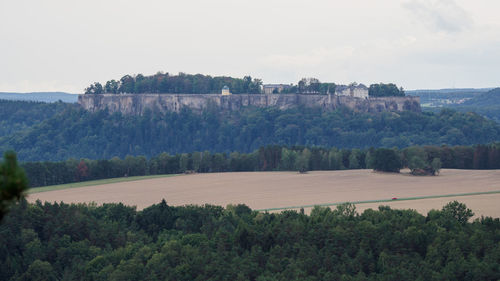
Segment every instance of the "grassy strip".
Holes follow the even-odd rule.
[[[376,203],[393,202],[402,201],[417,200],[437,198],[453,197],[468,196],[477,195],[492,194],[496,194],[500,193],[500,190],[496,191],[477,192],[467,193],[453,194],[425,196],[413,197],[399,198],[394,200],[392,199],[368,200],[362,201],[343,202],[329,203],[318,204],[297,206],[282,207],[261,209],[255,211],[272,211],[285,210],[305,208],[311,208],[317,206],[325,207],[330,206],[335,206],[347,203],[355,204]]]
[[[176,174],[168,174],[164,175],[160,175],[138,176],[115,178],[96,180],[79,182],[66,184],[56,185],[51,186],[39,187],[29,189],[27,193],[30,194],[42,192],[52,191],[73,188],[89,186],[108,184],[115,183],[135,181],[139,180],[159,178],[176,176]]]

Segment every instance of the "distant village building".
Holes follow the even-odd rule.
[[[228,86],[224,86],[222,89],[221,95],[222,94],[224,96],[231,95],[231,93]]]
[[[284,90],[286,89],[290,89],[292,87],[291,85],[283,84],[267,84],[263,85],[263,90],[264,94],[267,94],[280,93]]]
[[[347,96],[366,99],[368,98],[369,94],[368,88],[364,85],[362,84],[356,85],[358,84],[353,84],[349,85],[337,85],[335,89],[335,94],[341,96]]]

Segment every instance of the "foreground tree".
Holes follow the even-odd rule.
[[[455,200],[455,201],[449,203],[442,208],[442,211],[447,218],[451,218],[454,219],[461,224],[464,225],[468,222],[468,220],[474,216],[474,214],[466,205]]]
[[[23,169],[18,166],[16,156],[14,152],[6,152],[4,156],[4,160],[0,164],[0,221],[8,210],[10,205],[14,203],[23,197],[24,190],[27,190],[28,186],[27,180]]]

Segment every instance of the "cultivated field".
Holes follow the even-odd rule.
[[[28,200],[32,202],[38,200],[54,202],[62,201],[67,203],[94,202],[98,203],[121,202],[128,205],[134,205],[141,209],[159,202],[164,198],[169,205],[208,204],[222,205],[243,203],[255,209],[285,208],[321,204],[381,200],[389,200],[395,196],[400,199],[414,197],[435,197],[425,199],[368,203],[357,204],[357,209],[361,211],[367,208],[376,208],[380,205],[388,205],[395,208],[410,208],[426,214],[430,209],[439,209],[448,202],[455,200],[465,203],[479,216],[483,215],[487,216],[500,217],[500,170],[459,170],[443,169],[438,177],[416,177],[405,174],[395,174],[377,173],[370,170],[318,171],[301,174],[294,172],[248,172],[183,175],[172,177],[148,179],[138,181],[115,183],[28,194]],[[491,192],[486,194],[450,197],[438,197],[469,193],[482,193]]]

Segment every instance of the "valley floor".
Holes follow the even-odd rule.
[[[33,202],[37,200],[53,202],[77,203],[86,202],[106,203],[121,202],[127,205],[135,205],[139,210],[165,199],[169,205],[204,204],[222,205],[243,203],[254,209],[259,210],[272,209],[276,211],[304,206],[307,212],[312,204],[333,205],[343,202],[361,202],[356,204],[359,213],[368,208],[376,208],[380,205],[388,205],[394,208],[414,209],[425,214],[431,209],[439,209],[447,203],[454,200],[464,203],[475,212],[476,217],[485,216],[500,217],[500,170],[463,170],[443,169],[440,175],[435,177],[418,177],[409,175],[404,172],[400,174],[377,173],[370,170],[318,171],[301,174],[294,172],[244,172],[199,174],[178,176],[73,188],[29,194],[28,201]],[[453,196],[468,193],[480,193],[475,195]],[[381,202],[365,202],[364,201],[380,200]],[[417,198],[429,196],[434,197],[425,199]],[[413,198],[410,200],[401,200],[406,198]]]

